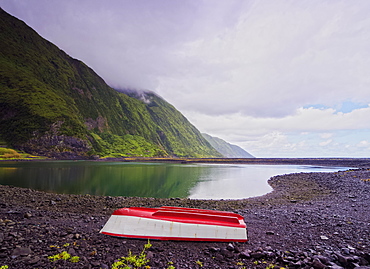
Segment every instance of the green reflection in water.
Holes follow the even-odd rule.
[[[220,164],[183,164],[149,163],[102,162],[82,161],[54,161],[50,162],[0,162],[0,185],[10,185],[59,193],[100,195],[113,196],[169,198],[173,197],[201,199],[238,199],[262,195],[271,191],[271,187],[267,184],[267,179],[278,174],[305,172],[335,171],[349,169],[341,167],[321,167],[286,165],[242,165]]]
[[[55,162],[38,162],[20,163],[16,162],[0,164],[0,184],[5,185],[9,185],[59,193],[104,195],[115,196],[126,196],[147,197],[164,198],[177,197],[184,198],[189,196],[190,189],[194,187],[200,179],[211,172],[209,167],[192,165],[163,164],[149,163],[96,162],[80,161],[57,161]]]

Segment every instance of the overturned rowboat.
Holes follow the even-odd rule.
[[[175,207],[163,206],[159,208],[150,208],[138,207],[122,208],[115,211],[100,232],[107,235],[122,237],[147,239],[170,240],[203,241],[218,241],[233,242],[231,241],[243,242],[247,241],[247,234],[246,225],[242,216],[238,214],[230,212],[210,210]]]

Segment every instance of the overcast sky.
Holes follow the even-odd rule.
[[[91,67],[112,87],[146,89],[156,92],[179,110],[201,131],[240,146],[256,157],[370,157],[370,0],[148,0],[65,0],[0,0],[3,9],[25,22],[40,34],[73,57],[81,60]]]

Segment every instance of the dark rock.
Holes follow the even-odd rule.
[[[220,251],[220,248],[215,247],[211,247],[208,249],[212,252],[216,252]]]
[[[294,263],[291,263],[291,266],[294,268],[301,268],[305,265],[307,264],[303,261],[300,260]]]
[[[366,266],[370,265],[370,263],[363,257],[358,257],[360,267],[361,266]]]
[[[342,267],[334,263],[330,263],[330,264],[329,268],[332,269],[344,269],[344,267]]]
[[[12,255],[12,257],[22,256],[26,256],[32,253],[31,249],[28,247],[17,247],[13,250]]]
[[[76,252],[74,248],[69,248],[67,252],[72,256],[75,256],[76,254]]]
[[[218,261],[223,262],[224,260],[224,256],[219,253],[218,252],[215,256],[215,259]]]
[[[32,214],[30,213],[26,213],[23,215],[25,216],[23,217],[28,219],[32,217]]]
[[[148,251],[147,253],[147,257],[150,261],[155,255],[154,252],[150,251]]]
[[[17,237],[17,235],[18,237],[17,232],[11,232],[7,235],[14,237]]]
[[[327,266],[323,264],[318,258],[314,258],[314,259],[311,265],[313,267],[316,269],[323,269]]]
[[[40,257],[36,256],[35,256],[31,258],[29,258],[26,262],[27,264],[32,265],[33,265],[39,262],[40,261]]]
[[[370,253],[366,253],[363,255],[363,259],[364,257],[370,264]]]
[[[91,265],[95,267],[100,267],[101,266],[100,262],[96,261],[92,261],[94,262],[91,262]]]
[[[320,262],[321,262],[326,265],[328,265],[330,262],[329,258],[321,255],[318,255],[313,257],[316,258],[320,260]]]
[[[246,250],[242,251],[239,255],[239,257],[243,259],[247,259],[251,258],[251,251],[249,250]]]
[[[240,248],[238,246],[234,246],[234,252],[236,253],[240,253]]]
[[[339,263],[345,267],[350,265],[354,260],[352,257],[348,256],[344,256],[338,253],[335,253],[336,256],[339,262]]]
[[[231,243],[230,242],[226,248],[226,249],[230,251],[234,251],[235,248],[233,244]]]
[[[228,258],[233,258],[234,256],[233,252],[231,252],[226,249],[221,249],[220,253],[225,257]]]
[[[253,252],[249,255],[253,258],[256,259],[261,259],[265,257],[266,255],[265,253],[261,252]]]
[[[266,258],[271,259],[275,258],[276,256],[276,254],[274,252],[270,251],[266,251],[265,253],[264,251]]]

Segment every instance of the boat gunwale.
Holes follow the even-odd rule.
[[[141,218],[145,218],[154,219],[160,221],[166,221],[182,223],[200,224],[214,226],[223,226],[239,228],[247,228],[243,217],[235,213],[231,212],[216,211],[210,210],[198,209],[175,207],[168,207],[164,206],[159,208],[132,207],[126,208],[122,208],[114,211],[113,215],[131,216]]]

